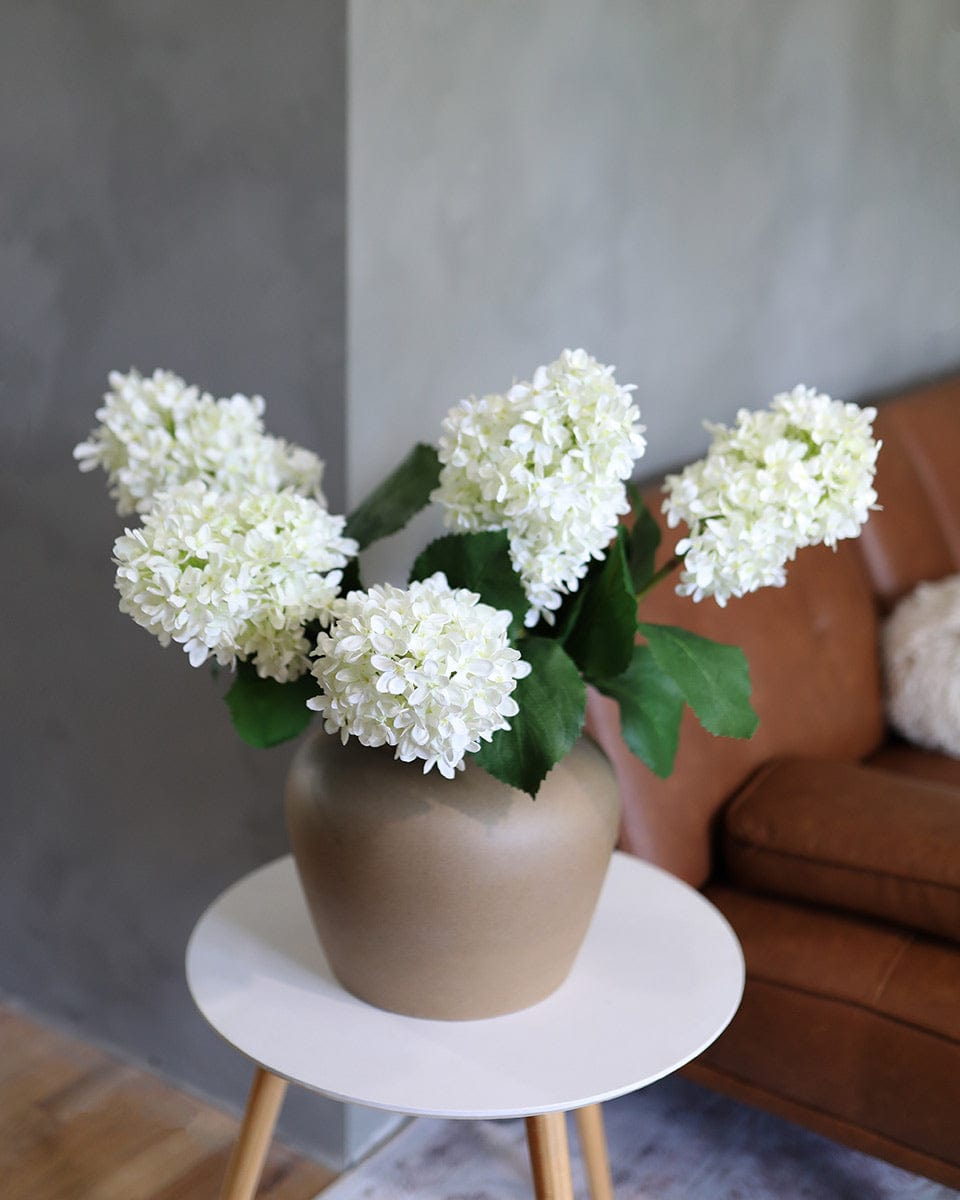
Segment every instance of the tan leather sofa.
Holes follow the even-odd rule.
[[[687,713],[675,772],[668,781],[657,780],[622,744],[614,705],[594,696],[590,721],[618,771],[624,799],[622,846],[701,887],[727,916],[744,946],[748,979],[741,1009],[724,1035],[687,1071],[694,1079],[920,1174],[960,1188],[960,762],[897,742],[884,727],[877,629],[885,611],[919,581],[960,572],[960,377],[895,398],[881,406],[876,429],[883,440],[877,484],[883,511],[873,515],[860,541],[800,552],[784,590],[768,589],[719,608],[711,601],[695,605],[663,586],[644,602],[644,619],[683,625],[709,637],[743,646],[750,663],[760,729],[750,742],[713,739]],[[656,488],[646,496],[652,511],[660,510]]]

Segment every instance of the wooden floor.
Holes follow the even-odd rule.
[[[0,1195],[6,1200],[216,1200],[238,1124],[229,1116],[184,1094],[143,1071],[0,1006]],[[310,1200],[334,1177],[329,1170],[276,1145],[267,1163],[257,1200]]]

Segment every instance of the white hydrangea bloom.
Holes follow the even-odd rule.
[[[557,361],[537,369],[531,382],[516,383],[506,394],[461,400],[444,418],[438,454],[443,467],[433,499],[445,506],[447,525],[465,531],[507,529],[512,562],[523,583],[530,606],[525,623],[530,626],[559,607],[564,595],[576,590],[592,559],[602,558],[622,514],[629,510],[625,483],[646,446],[630,387],[617,385],[611,367],[602,365],[582,350],[565,350]]]
[[[198,478],[226,492],[251,488],[263,491],[291,490],[325,503],[320,487],[323,465],[314,453],[264,433],[262,418],[265,406],[262,397],[237,395],[216,401],[170,372],[158,371],[146,379],[134,370],[125,375],[115,371],[109,375],[110,389],[95,417],[102,423],[73,451],[82,471],[104,468],[120,515],[149,512],[156,494]]]
[[[233,666],[237,659],[251,658],[260,676],[286,682],[308,671],[310,646],[303,627],[312,620],[328,621],[347,558],[357,552],[356,542],[341,536],[346,518],[332,515],[313,499],[289,492],[246,491],[222,494],[197,480],[159,495],[140,527],[126,530],[113,546],[120,608],[167,646],[171,641],[182,645],[194,667],[213,657],[222,665]]]
[[[339,732],[344,743],[353,735],[365,746],[391,745],[401,761],[424,760],[424,774],[435,766],[445,777],[452,778],[468,753],[476,752],[496,731],[509,728],[509,719],[519,711],[511,692],[531,668],[510,645],[507,633],[512,614],[482,603],[477,594],[465,589],[452,589],[441,572],[403,589],[386,584],[350,593],[333,604],[335,620],[329,631],[319,634],[313,671],[324,692],[306,703],[323,714],[326,732]]]
[[[735,427],[706,424],[714,438],[705,458],[666,478],[663,510],[672,528],[685,521],[689,531],[675,549],[684,559],[677,591],[698,601],[712,595],[722,607],[730,596],[740,596],[764,586],[782,586],[786,580],[786,566],[799,549],[822,542],[832,547],[840,540],[858,535],[877,499],[873,481],[880,444],[873,438],[871,425],[877,410],[838,401],[802,385],[775,397],[768,411],[739,411]]]

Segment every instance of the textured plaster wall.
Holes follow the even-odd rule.
[[[434,441],[442,412],[464,394],[502,389],[568,345],[582,344],[634,383],[648,431],[647,475],[701,452],[701,418],[727,419],[801,380],[850,398],[960,365],[960,8],[956,0],[616,0],[586,4],[573,0],[354,1],[351,6],[348,481],[354,499],[376,480],[413,435]],[[411,538],[373,553],[377,569],[401,575],[427,522]]]
[[[334,504],[343,503],[345,5],[297,0],[192,3],[4,1],[0,6],[0,459],[0,583],[3,613],[3,786],[0,801],[0,990],[190,1084],[237,1103],[246,1091],[249,1068],[202,1023],[185,992],[181,957],[191,925],[208,901],[243,871],[284,851],[280,793],[288,751],[254,752],[238,744],[207,671],[192,671],[179,651],[164,650],[117,612],[109,550],[121,528],[99,476],[80,476],[69,453],[89,429],[110,368],[170,366],[218,394],[261,391],[273,430],[318,449],[329,462],[327,488]],[[341,1107],[314,1100],[291,1108],[287,1129],[336,1155],[344,1135]]]

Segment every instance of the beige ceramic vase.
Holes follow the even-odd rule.
[[[549,774],[535,799],[496,781],[470,760],[453,781],[394,759],[392,747],[366,748],[351,738],[347,745],[320,730],[302,745],[290,769],[286,793],[287,824],[295,862],[317,932],[333,972],[348,991],[376,1006],[412,1016],[436,1019],[471,1019],[495,1016],[527,1007],[551,994],[566,979],[588,927],[617,838],[620,796],[613,770],[599,748],[585,736]]]

